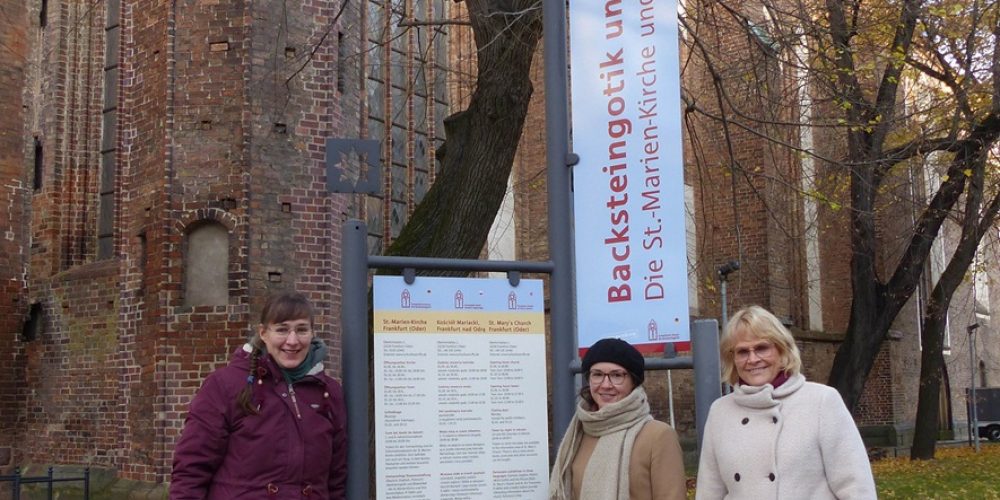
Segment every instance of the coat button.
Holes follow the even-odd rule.
[[[749,419],[745,417],[746,418],[743,418],[741,422],[743,425],[747,425],[749,421]]]
[[[737,472],[734,476],[735,481],[739,482],[740,480],[740,474],[738,473]]]
[[[313,493],[313,489],[311,485],[307,484],[303,487],[302,492],[301,492],[303,496],[309,496]]]
[[[287,397],[287,393],[283,393],[280,395],[284,398]]]
[[[269,495],[276,495],[278,491],[278,487],[274,484],[272,483],[268,483],[266,487]]]
[[[769,480],[773,482],[775,479],[775,475],[774,473],[770,473],[768,476]]]
[[[772,422],[776,424],[778,422],[778,418],[776,417],[772,417]]]

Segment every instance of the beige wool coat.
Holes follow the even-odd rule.
[[[682,500],[686,498],[686,481],[681,449],[676,432],[666,423],[655,420],[651,420],[645,424],[636,437],[629,464],[629,484],[630,500]],[[586,467],[598,441],[597,437],[584,434],[577,453],[573,460],[571,467],[572,500],[579,499]]]
[[[697,500],[803,500],[875,500],[876,490],[866,450],[854,421],[836,390],[827,386],[806,381],[802,374],[795,374],[777,389],[768,384],[761,386],[737,386],[732,393],[715,401],[709,410],[701,451],[696,494]]]

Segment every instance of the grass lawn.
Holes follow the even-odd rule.
[[[934,461],[911,461],[907,458],[895,458],[876,461],[872,465],[878,491],[879,498],[922,499],[1000,499],[1000,444],[981,443],[979,455],[968,445],[957,447],[937,448]]]

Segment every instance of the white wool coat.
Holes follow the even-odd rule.
[[[855,423],[838,393],[833,388],[806,381],[802,374],[796,374],[775,390],[769,383],[763,386],[737,386],[732,393],[715,401],[710,409],[704,434],[697,480],[696,499],[790,499],[876,499],[877,495],[867,453]]]

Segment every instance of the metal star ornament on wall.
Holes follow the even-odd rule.
[[[332,193],[350,193],[377,194],[381,191],[380,180],[380,170],[381,146],[380,141],[371,139],[331,139],[326,139],[326,160],[327,190]]]

